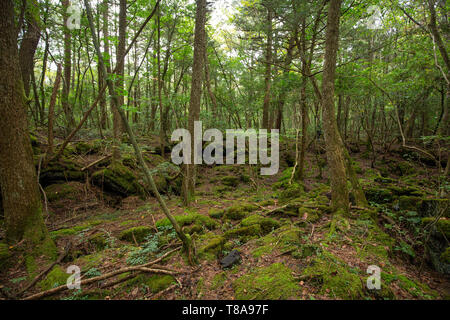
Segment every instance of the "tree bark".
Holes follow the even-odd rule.
[[[48,147],[47,156],[50,157],[53,153],[53,143],[54,137],[53,132],[54,112],[57,96],[57,94],[59,89],[61,77],[61,64],[58,64],[57,68],[57,72],[54,84],[51,98],[49,106],[48,117]]]
[[[56,253],[56,248],[50,238],[42,217],[42,208],[36,171],[34,164],[23,94],[23,85],[20,70],[18,53],[13,0],[0,1],[0,47],[2,51],[0,62],[0,71],[2,75],[0,79],[0,181],[5,220],[7,242],[11,244],[26,239],[27,247],[33,250],[31,257],[45,253],[49,257],[54,257]]]
[[[332,195],[332,205],[335,211],[339,211],[345,214],[349,213],[349,192],[347,186],[347,178],[345,168],[345,163],[343,146],[338,129],[335,115],[334,96],[334,87],[336,64],[336,59],[338,47],[339,33],[339,25],[341,0],[330,0],[329,4],[325,44],[325,57],[322,88],[322,100],[325,140],[327,147],[326,151],[330,174],[330,180]]]
[[[24,88],[25,95],[28,97],[30,92],[30,84],[31,74],[33,71],[34,61],[33,61],[36,49],[38,45],[40,39],[39,12],[39,8],[36,0],[32,0],[27,2],[28,6],[32,6],[26,8],[26,13],[25,13],[27,24],[27,28],[24,34],[19,51],[19,60]]]
[[[189,205],[194,196],[195,190],[195,174],[196,176],[194,160],[194,122],[199,120],[201,102],[202,88],[202,76],[206,46],[205,44],[206,40],[205,28],[206,22],[206,0],[197,0],[194,43],[194,56],[191,89],[189,109],[188,128],[191,134],[191,163],[184,166],[185,174],[183,181],[183,199],[185,205]]]
[[[63,18],[64,23],[63,27],[64,39],[64,54],[63,77],[62,100],[62,104],[66,119],[67,132],[70,132],[75,126],[75,121],[72,108],[69,104],[69,95],[71,80],[71,66],[72,68],[71,59],[71,33],[68,27],[67,28],[67,23],[69,18],[67,10],[70,5],[69,0],[63,0]]]
[[[270,123],[269,115],[270,109],[270,101],[271,95],[270,97],[271,85],[271,77],[272,57],[273,55],[272,50],[273,30],[272,23],[273,17],[273,13],[272,9],[268,7],[267,10],[268,11],[267,16],[267,37],[266,56],[266,60],[265,83],[265,94],[263,106],[263,110],[262,129],[269,129]]]

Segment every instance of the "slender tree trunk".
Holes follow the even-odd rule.
[[[343,150],[344,146],[340,138],[335,115],[334,100],[334,87],[336,64],[336,59],[338,47],[339,33],[339,24],[341,0],[330,0],[329,5],[325,44],[325,57],[322,88],[322,100],[325,140],[327,147],[326,152],[330,173],[330,177],[332,196],[332,205],[335,211],[340,211],[346,215],[349,211],[349,192],[347,186],[347,177],[345,167],[344,151]]]
[[[75,126],[75,121],[72,108],[69,104],[69,95],[71,80],[71,70],[72,66],[71,61],[71,35],[70,31],[67,26],[68,18],[69,18],[67,10],[70,4],[69,0],[63,0],[63,18],[64,23],[63,27],[64,37],[64,58],[63,75],[62,104],[66,119],[66,127],[69,133]]]
[[[34,71],[33,72],[34,61],[33,61],[36,49],[38,45],[40,38],[40,21],[37,20],[39,9],[36,0],[32,0],[27,2],[27,6],[25,15],[27,23],[27,27],[23,37],[19,51],[19,61],[21,69],[22,79],[24,86],[25,95],[28,97],[30,92],[30,85],[31,75]]]
[[[51,157],[53,153],[53,145],[54,135],[53,131],[54,113],[55,106],[61,78],[61,66],[59,63],[57,67],[57,72],[55,80],[51,98],[49,106],[48,117],[48,146],[47,157]]]
[[[271,8],[267,8],[268,13],[267,16],[267,37],[266,56],[266,60],[265,83],[265,94],[263,106],[263,110],[262,129],[268,129],[270,125],[270,113],[269,115],[270,109],[271,74],[272,60],[272,44],[273,32],[272,28],[273,12]]]
[[[56,247],[50,238],[42,217],[42,208],[36,171],[34,164],[23,94],[23,85],[20,71],[17,44],[17,31],[15,25],[14,8],[13,1],[9,0],[0,1],[0,46],[2,50],[0,62],[0,71],[2,75],[0,79],[0,182],[6,229],[6,241],[11,244],[25,239],[26,247],[33,251],[26,254],[32,258],[45,253],[46,257],[54,258],[56,254]],[[35,271],[29,268],[29,272]],[[32,263],[27,265],[31,267]]]
[[[194,122],[199,120],[201,102],[202,88],[202,74],[205,55],[206,37],[205,31],[206,19],[206,0],[196,0],[197,6],[195,27],[194,50],[194,57],[192,79],[190,101],[189,108],[188,129],[191,134],[191,163],[184,166],[185,168],[185,176],[183,180],[183,197],[185,205],[189,205],[191,200],[194,198],[195,188],[195,174],[196,176],[194,160]]]

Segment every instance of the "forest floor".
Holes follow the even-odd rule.
[[[199,166],[196,201],[188,209],[183,206],[179,194],[181,178],[175,167],[156,154],[156,144],[141,140],[147,162],[154,171],[156,180],[171,212],[186,233],[190,234],[196,248],[199,265],[189,266],[182,250],[175,250],[152,267],[167,274],[157,274],[136,269],[86,285],[80,290],[65,290],[46,298],[51,299],[448,299],[450,294],[449,267],[449,202],[436,190],[448,188],[435,167],[423,163],[411,153],[401,150],[380,156],[372,169],[368,153],[362,148],[351,148],[356,170],[370,204],[368,209],[352,206],[351,216],[333,221],[330,206],[330,190],[324,152],[308,152],[305,183],[301,186],[291,179],[295,158],[295,143],[283,140],[281,144],[281,168],[276,176],[260,176],[258,166],[238,165]],[[34,146],[40,181],[46,196],[44,217],[51,235],[61,252],[70,244],[70,249],[59,263],[21,296],[25,297],[65,284],[68,277],[66,269],[73,264],[81,268],[82,280],[105,275],[115,270],[145,264],[179,247],[180,243],[154,197],[144,195],[143,180],[129,145],[122,144],[122,164],[112,164],[109,157],[92,166],[86,167],[109,154],[109,144],[95,140],[71,143],[60,161],[39,169],[39,153],[45,149],[38,134]],[[7,258],[0,261],[0,288],[12,296],[27,286],[47,265],[37,263],[30,265],[24,258],[19,246],[9,249]],[[381,290],[367,289],[367,267],[375,265],[381,269]],[[240,252],[241,261],[224,270],[218,261],[235,249]],[[323,177],[319,177],[320,165],[324,166]],[[0,240],[4,232],[0,221]],[[329,232],[333,224],[336,232]]]

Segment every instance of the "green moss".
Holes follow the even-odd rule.
[[[233,286],[235,294],[235,298],[241,300],[249,300],[253,299],[260,300],[282,300],[296,297],[300,289],[296,281],[292,275],[292,270],[281,263],[275,263],[270,266],[256,269],[250,273],[242,276],[233,282]]]
[[[69,183],[57,184],[53,184],[45,188],[45,190],[48,201],[52,202],[53,201],[63,199],[72,199],[72,200],[76,199],[77,195],[78,195],[78,191],[77,187],[79,187],[81,183],[73,182],[67,182]]]
[[[440,260],[445,263],[450,264],[450,247],[447,247],[444,251],[440,256]]]
[[[225,232],[224,236],[226,239],[239,238],[243,240],[244,242],[251,238],[255,236],[258,236],[262,234],[261,226],[259,224],[255,224],[246,227],[242,227],[229,230]]]
[[[272,245],[266,245],[259,247],[255,249],[251,252],[252,254],[255,258],[259,258],[266,255],[272,253],[274,249],[274,246]]]
[[[364,192],[368,201],[370,201],[378,203],[388,203],[393,201],[394,197],[393,193],[389,190],[383,188],[375,187],[369,187],[364,189]]]
[[[107,244],[107,239],[106,234],[102,232],[99,232],[89,236],[88,241],[89,244],[97,250],[102,250],[107,247],[108,243]]]
[[[128,229],[121,232],[118,239],[130,242],[134,242],[134,238],[135,239],[137,243],[142,243],[146,237],[155,231],[151,228],[146,226],[140,226],[136,227],[133,227]]]
[[[218,219],[222,218],[224,214],[224,210],[220,209],[212,208],[214,209],[209,210],[209,216],[213,218]]]
[[[219,289],[219,288],[223,287],[223,286],[225,282],[228,278],[226,273],[225,272],[221,272],[221,273],[215,275],[211,283],[210,289],[215,290]]]
[[[440,218],[435,225],[439,233],[443,233],[447,239],[450,239],[450,219]],[[427,217],[422,219],[422,223],[423,225],[427,225],[432,222],[436,219],[433,217]]]
[[[224,249],[224,245],[226,241],[224,237],[217,235],[213,233],[208,233],[201,236],[198,240],[196,245],[200,248],[198,251],[198,257],[203,260],[211,261],[216,260],[219,255]]]
[[[163,275],[155,274],[153,275],[141,274],[132,279],[131,279],[126,282],[126,286],[134,286],[139,285],[137,286],[147,287],[152,293],[156,293],[161,291],[165,289],[176,282],[173,276],[169,275]]]
[[[266,206],[271,206],[275,204],[275,201],[271,199],[266,199],[268,200],[264,200],[259,203],[260,205],[265,207]]]
[[[224,218],[227,219],[236,220],[240,220],[246,217],[249,212],[255,211],[258,207],[252,204],[244,203],[245,204],[234,205],[226,209],[224,214]]]
[[[73,264],[78,266],[81,268],[82,272],[84,272],[90,269],[95,268],[100,266],[103,259],[103,255],[100,253],[93,253],[93,254],[82,256],[77,259],[73,262]]]
[[[0,267],[5,266],[7,262],[11,255],[10,251],[9,253],[8,245],[4,243],[0,243]]]
[[[278,197],[280,204],[284,204],[288,202],[293,199],[301,197],[304,193],[304,190],[302,186],[296,183],[292,183],[291,185],[288,185],[286,189],[281,191],[278,196]]]
[[[188,225],[195,224],[206,227],[207,229],[212,230],[216,228],[218,224],[210,217],[203,215],[195,213],[190,213],[186,215],[177,215],[173,216],[177,222],[181,227]],[[166,218],[156,221],[156,225],[158,228],[164,226],[171,226],[171,222]]]
[[[101,224],[103,221],[98,220],[94,220],[85,223],[81,225],[72,227],[73,228],[66,228],[50,232],[50,235],[52,239],[56,239],[65,236],[75,235],[76,234],[89,229],[94,226]]]
[[[47,275],[44,279],[45,280],[40,281],[38,284],[43,291],[47,290],[66,284],[68,278],[69,278],[70,274],[66,273],[59,265],[56,265]]]
[[[400,196],[399,199],[399,208],[402,210],[408,210],[417,211],[419,208],[421,204],[422,200],[421,198],[413,196]]]
[[[62,182],[65,183],[68,181],[79,181],[84,182],[85,178],[85,173],[81,171],[81,166],[72,160],[65,158],[61,158],[59,161],[51,160],[46,167],[42,169],[40,176],[40,181],[43,186],[47,186],[51,184]]]
[[[132,224],[140,222],[137,220],[126,220],[122,222],[119,225],[123,227],[128,226]]]
[[[262,232],[265,234],[269,233],[273,230],[280,227],[280,223],[276,220],[271,218],[267,218],[260,215],[255,214],[250,216],[246,218],[241,221],[241,225],[245,227],[250,225],[259,224],[261,227]]]
[[[222,178],[221,181],[223,185],[231,187],[237,187],[239,183],[239,178],[234,176],[226,176]]]
[[[97,144],[85,142],[79,142],[75,145],[75,149],[78,154],[84,154],[82,155],[91,154],[97,153],[100,149],[100,146]]]
[[[425,284],[410,279],[404,275],[399,273],[398,271],[394,269],[392,274],[383,272],[382,271],[381,276],[382,283],[386,283],[390,286],[392,286],[394,282],[399,287],[411,295],[417,298],[428,299],[434,299],[438,296],[436,292],[431,289]]]
[[[314,285],[318,287],[320,294],[327,295],[333,298],[348,299],[358,299],[362,297],[363,293],[361,280],[356,270],[349,267],[346,263],[329,252],[324,250],[312,260],[312,264],[303,270],[302,275],[309,277],[309,281]]]
[[[143,187],[137,182],[138,178],[130,169],[123,165],[118,163],[113,163],[105,169],[100,170],[96,172],[92,175],[92,182],[96,185],[102,188],[107,191],[123,196],[135,195],[139,195],[143,196],[145,193]]]

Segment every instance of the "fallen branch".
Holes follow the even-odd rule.
[[[102,161],[107,159],[112,156],[111,154],[109,155],[107,155],[97,160],[82,168],[81,171],[84,171],[94,166]]]
[[[169,274],[173,275],[182,272],[176,272],[160,269],[147,268],[161,261],[166,257],[172,253],[179,250],[181,247],[175,249],[168,252],[159,258],[153,261],[143,265],[123,268],[116,270],[106,274],[88,279],[82,280],[79,285],[88,285],[92,283],[108,279],[117,275],[129,272],[136,271],[140,271],[154,273]],[[68,290],[67,284],[58,287],[35,294],[24,298],[23,300],[33,300],[38,299],[49,296]]]

